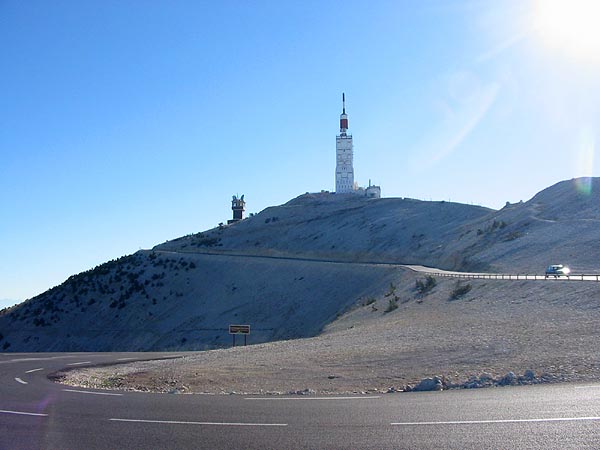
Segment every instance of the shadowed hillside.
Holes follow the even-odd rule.
[[[388,267],[380,267],[207,255],[178,255],[149,251],[141,251],[70,278],[62,285],[6,311],[0,317],[0,348],[4,351],[138,351],[182,349],[199,350],[231,345],[228,324],[252,324],[250,343],[312,336],[318,334],[324,326],[354,304],[384,289],[398,270]]]

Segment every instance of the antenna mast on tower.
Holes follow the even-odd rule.
[[[341,134],[345,135],[348,128],[348,117],[345,110],[345,93],[343,93],[342,95],[343,111],[341,116],[340,114],[340,132]]]

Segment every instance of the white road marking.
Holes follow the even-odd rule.
[[[521,423],[544,422],[558,422],[563,421],[567,422],[578,421],[596,421],[600,420],[600,417],[593,416],[591,417],[574,417],[552,418],[519,419],[509,419],[487,420],[459,421],[420,422],[403,422],[391,423],[392,426],[405,426],[428,425],[460,425],[483,424]]]
[[[26,373],[32,373],[38,371],[44,370],[44,368],[39,368],[35,369],[32,369],[25,372]]]
[[[248,400],[356,400],[373,399],[377,399],[381,396],[370,396],[348,397],[334,397],[336,396],[328,397],[312,397],[306,396],[308,397],[248,397],[243,399]]]
[[[29,383],[25,381],[20,378],[16,377],[15,380],[16,381],[20,383],[25,385]]]
[[[575,386],[575,389],[596,389],[600,388],[600,385],[589,385],[585,386]]]
[[[86,364],[90,364],[93,362],[89,361],[85,361],[83,362],[79,362],[67,364],[69,366],[73,366]]]
[[[133,360],[137,358],[133,358],[129,357],[131,358],[118,358],[117,361],[120,361]]]
[[[64,392],[68,392],[79,393],[96,395],[115,396],[123,396],[123,394],[121,393],[109,393],[101,392],[87,391],[79,390],[67,389],[63,389]]]
[[[19,362],[40,361],[45,361],[59,359],[71,358],[75,358],[77,356],[57,356],[53,357],[37,357],[17,358],[5,361],[0,361],[0,364],[5,364]]]
[[[47,414],[37,413],[33,413],[16,411],[4,410],[0,410],[0,413],[11,414],[19,415],[38,416],[46,417],[49,415]]]
[[[111,421],[140,423],[174,424],[195,425],[223,426],[244,426],[267,427],[284,427],[289,424],[277,423],[238,423],[234,422],[230,423],[224,422],[201,422],[183,421],[161,420],[128,419],[112,418],[110,420]]]

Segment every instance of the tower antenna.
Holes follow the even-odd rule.
[[[343,114],[345,114],[345,93],[342,94],[343,106]]]

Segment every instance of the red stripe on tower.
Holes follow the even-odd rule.
[[[348,119],[345,110],[345,93],[343,93],[342,96],[343,107],[343,111],[340,117],[340,132],[345,133],[348,128]]]

